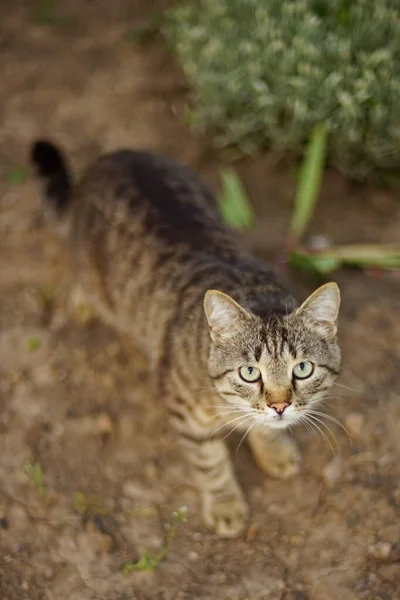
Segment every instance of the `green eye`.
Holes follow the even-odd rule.
[[[294,377],[298,379],[306,379],[310,377],[314,371],[314,365],[312,362],[308,361],[304,361],[299,363],[295,365],[292,372]]]
[[[239,369],[239,374],[242,379],[247,382],[253,383],[259,380],[261,376],[260,370],[256,367],[248,366],[244,366]]]

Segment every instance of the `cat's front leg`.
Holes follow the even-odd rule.
[[[225,443],[221,439],[196,438],[189,435],[181,434],[180,441],[185,453],[186,458],[189,463],[197,486],[201,492],[202,500],[203,517],[207,526],[212,529],[221,537],[230,538],[238,536],[245,528],[248,512],[248,508],[239,485],[236,480],[228,450]]]
[[[259,468],[265,473],[275,478],[283,479],[287,479],[298,473],[300,465],[301,458],[299,450],[295,442],[290,438],[288,434],[264,427],[257,427],[250,431],[248,439],[255,461]]]

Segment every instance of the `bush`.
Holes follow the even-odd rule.
[[[362,177],[372,170],[399,167],[400,161],[400,0],[199,0],[174,9],[167,16],[165,33],[179,57],[194,94],[193,118],[198,125],[216,131],[216,143],[223,146],[235,145],[245,154],[269,147],[282,151],[301,153],[316,123],[325,120],[329,130],[328,154],[332,163],[354,176]]]

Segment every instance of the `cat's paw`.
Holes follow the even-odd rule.
[[[256,462],[258,466],[263,472],[272,477],[279,479],[288,479],[296,475],[300,469],[301,457],[300,452],[295,442],[290,438],[285,435],[282,435],[272,442],[271,440],[264,440],[259,436],[250,440],[253,453]]]
[[[248,507],[245,501],[239,495],[235,495],[231,498],[227,498],[222,501],[211,495],[206,495],[203,499],[203,514],[206,525],[211,529],[215,531],[217,535],[223,538],[234,538],[241,534],[245,528],[248,514]]]

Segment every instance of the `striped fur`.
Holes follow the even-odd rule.
[[[88,170],[78,185],[74,188],[59,151],[49,142],[37,142],[33,148],[32,158],[51,193],[48,199],[69,228],[71,257],[76,278],[100,316],[123,332],[129,332],[147,353],[156,378],[158,398],[166,405],[170,419],[192,471],[193,481],[202,492],[204,521],[221,536],[230,537],[240,534],[246,524],[247,506],[234,475],[224,437],[231,429],[246,433],[257,463],[265,472],[276,477],[288,477],[297,472],[299,461],[298,449],[280,430],[307,417],[307,411],[322,397],[338,375],[340,362],[335,323],[339,306],[339,293],[336,284],[328,284],[318,290],[300,307],[270,269],[243,250],[235,234],[224,226],[218,212],[213,194],[195,174],[171,160],[140,152],[122,151],[101,157]],[[311,361],[315,367],[312,376],[303,380],[293,377],[292,368],[302,361]],[[241,380],[240,368],[248,366],[260,371],[260,380],[251,383]],[[276,407],[283,407],[281,415]]]

